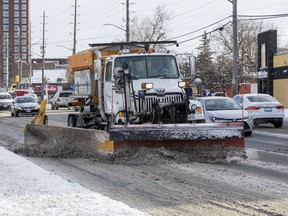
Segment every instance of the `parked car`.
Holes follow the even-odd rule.
[[[237,95],[236,94],[233,98],[238,104],[243,105],[244,109],[248,111],[249,113],[253,118],[256,126],[263,123],[270,123],[274,125],[274,127],[279,128],[283,127],[284,111],[284,106],[273,97],[268,94],[259,94],[253,93],[255,94],[243,94],[243,100],[241,94]]]
[[[53,97],[52,96],[51,103],[51,108],[52,110],[62,108],[60,107],[69,108],[68,103],[71,101],[73,101],[73,98],[69,97],[72,95],[72,91],[58,91],[58,93],[57,91]]]
[[[219,96],[215,96],[213,97],[201,97],[194,99],[201,103],[203,110],[205,119],[207,123],[212,122],[218,123],[235,122],[244,122],[244,132],[246,136],[250,136],[252,133],[254,129],[254,123],[253,119],[246,110],[242,110],[241,106],[235,102],[232,98],[228,97]]]
[[[13,101],[13,99],[11,95],[7,92],[0,92],[0,110],[9,110],[10,107]]]
[[[214,95],[212,96],[220,96],[227,97],[227,94],[223,92],[216,92],[212,94]]]
[[[38,112],[40,108],[40,106],[38,102],[37,102],[35,98],[29,95],[25,95],[23,96],[18,96],[14,98],[14,101],[10,107],[11,116],[16,116],[14,117],[25,115],[36,115]]]

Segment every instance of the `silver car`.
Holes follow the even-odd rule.
[[[40,106],[38,102],[37,102],[35,98],[29,95],[24,95],[26,96],[18,96],[14,98],[14,102],[12,104],[10,108],[11,116],[15,116],[16,117],[24,115],[37,115],[38,111],[39,113]]]
[[[0,110],[9,110],[11,105],[13,101],[13,99],[11,95],[7,92],[0,92]]]
[[[220,96],[216,96],[212,97],[202,97],[196,98],[201,104],[203,109],[204,115],[206,122],[224,123],[227,122],[244,122],[244,132],[246,136],[250,136],[251,135],[253,130],[254,130],[254,123],[253,119],[246,110],[243,110],[240,105],[235,102],[232,98]]]
[[[251,94],[236,95],[232,98],[241,105],[243,105],[244,109],[248,111],[249,113],[253,118],[256,126],[263,123],[269,123],[273,124],[275,128],[280,128],[283,126],[284,112],[284,106],[273,97],[267,94],[257,94],[255,93],[253,94],[249,93]],[[243,101],[242,99],[243,96]]]
[[[63,108],[69,108],[68,103],[74,100],[70,97],[72,95],[72,91],[60,91],[56,93],[51,100],[51,106],[52,110],[61,108],[65,107]]]

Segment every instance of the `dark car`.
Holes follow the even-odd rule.
[[[14,98],[14,101],[10,107],[11,116],[15,116],[15,117],[23,115],[36,115],[38,112],[40,108],[40,106],[38,102],[37,102],[35,98],[29,95],[24,95],[26,96],[19,96]]]

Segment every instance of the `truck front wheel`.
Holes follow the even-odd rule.
[[[68,127],[76,127],[76,119],[74,115],[69,115],[68,118]]]

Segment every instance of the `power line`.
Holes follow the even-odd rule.
[[[271,19],[277,18],[288,17],[288,14],[273,14],[269,15],[238,15],[238,18],[242,18],[242,20],[256,20]]]
[[[170,40],[176,39],[181,37],[186,36],[190,34],[192,34],[205,29],[212,26],[217,24],[231,17],[232,16],[228,16],[228,17],[222,19],[218,21],[208,25],[199,29],[195,30],[191,32],[189,32],[185,34],[174,37],[169,39]],[[225,26],[227,24],[226,22]]]
[[[227,25],[232,22],[230,21],[226,23],[219,28],[211,30],[211,31],[205,33],[194,37],[183,41],[178,42],[178,44],[184,43],[189,41],[194,40],[201,37],[205,34],[210,34],[216,31],[221,30]]]

